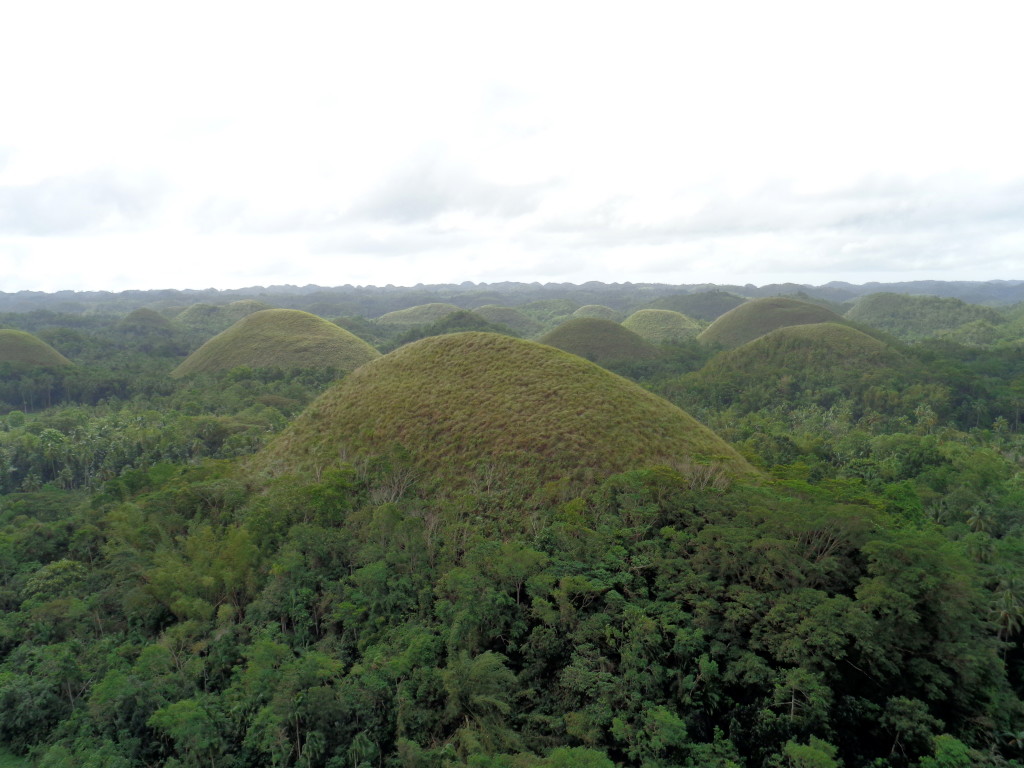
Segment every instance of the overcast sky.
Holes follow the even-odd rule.
[[[32,2],[6,3],[0,19],[0,290],[171,288],[514,281],[718,283],[1024,278],[1024,44],[1024,6],[1017,2],[727,2],[346,2]]]

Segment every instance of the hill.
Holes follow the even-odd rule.
[[[375,319],[377,323],[400,326],[412,326],[429,324],[439,321],[449,314],[460,311],[461,308],[453,304],[445,303],[431,303],[386,313]]]
[[[661,297],[648,303],[647,308],[671,310],[699,320],[710,322],[747,301],[747,299],[725,291],[715,290],[688,294],[677,294]]]
[[[682,377],[680,389],[688,395],[683,399],[695,404],[698,399],[721,407],[739,404],[744,411],[765,408],[784,403],[790,406],[812,403],[828,406],[841,397],[859,399],[873,387],[895,387],[900,390],[912,383],[907,377],[914,370],[911,361],[883,342],[847,325],[832,322],[791,326],[778,329],[736,348],[724,351],[712,358],[702,370]]]
[[[969,304],[955,298],[887,293],[876,293],[861,297],[845,315],[847,319],[887,332],[898,338],[909,341],[945,335],[971,323],[982,322],[995,327],[1006,322],[1005,317],[995,310],[988,307]]]
[[[299,310],[271,309],[256,312],[245,317],[201,346],[172,372],[172,376],[179,377],[195,373],[229,370],[241,366],[256,368],[274,367],[291,368],[333,368],[349,371],[379,356],[378,352],[359,338],[329,321]]]
[[[142,335],[150,333],[164,333],[172,331],[172,325],[169,320],[154,310],[147,308],[139,308],[131,312],[119,321],[117,325],[118,329],[126,333]]]
[[[542,330],[542,325],[515,308],[495,305],[485,305],[472,309],[473,312],[491,323],[508,327],[519,335],[525,337],[534,336]]]
[[[337,463],[339,455],[373,457],[399,444],[409,451],[416,466],[434,476],[469,482],[481,469],[518,477],[526,473],[542,480],[600,477],[612,472],[658,463],[688,464],[713,462],[730,474],[748,474],[753,470],[731,447],[683,411],[637,385],[580,358],[536,343],[494,334],[471,332],[423,339],[364,366],[325,392],[283,433],[253,459],[253,469],[274,474],[322,469]]]
[[[574,318],[566,321],[540,338],[539,342],[579,356],[602,365],[630,362],[653,359],[659,355],[657,350],[632,331],[613,321],[595,318]]]
[[[694,320],[681,313],[670,310],[650,309],[643,309],[632,314],[622,322],[622,326],[636,334],[649,343],[656,344],[676,342],[695,337],[701,331],[701,326]]]
[[[2,329],[0,333],[0,363],[13,363],[22,365],[52,367],[73,365],[73,363],[48,344],[30,333],[18,330]]]
[[[717,319],[696,337],[703,343],[718,344],[727,347],[736,347],[753,340],[769,332],[782,327],[808,324],[834,322],[843,323],[842,318],[827,308],[788,297],[771,297],[751,300],[734,308]]]
[[[607,306],[594,304],[581,306],[572,313],[572,317],[577,318],[594,318],[610,320],[617,323],[621,322],[623,318],[623,314],[619,311]]]

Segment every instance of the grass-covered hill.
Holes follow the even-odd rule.
[[[119,321],[117,325],[118,329],[126,333],[142,335],[153,333],[168,333],[172,331],[172,325],[169,320],[154,310],[147,308],[139,308],[131,312]]]
[[[71,361],[48,344],[35,336],[23,331],[8,329],[0,329],[0,363],[10,363],[31,366],[51,367],[72,365]]]
[[[854,322],[882,330],[904,340],[916,340],[944,335],[970,323],[983,322],[997,327],[1006,321],[1005,317],[992,308],[964,303],[961,299],[932,296],[886,293],[875,293],[860,298],[846,314],[846,318]]]
[[[433,323],[452,313],[460,311],[461,308],[453,304],[445,303],[431,303],[386,313],[377,318],[376,322],[381,324],[408,327]]]
[[[274,474],[320,470],[337,464],[340,456],[354,457],[383,454],[398,444],[410,453],[416,466],[431,476],[448,478],[456,484],[484,476],[521,479],[525,475],[541,481],[598,477],[610,472],[660,463],[690,466],[711,462],[730,475],[751,473],[749,465],[725,442],[680,409],[635,384],[578,357],[541,344],[495,334],[470,332],[424,339],[401,348],[357,370],[323,394],[291,426],[253,459],[253,469]]]
[[[647,304],[648,308],[672,310],[693,318],[708,322],[712,321],[729,311],[744,303],[747,299],[725,291],[716,290],[687,294],[675,294],[658,298]]]
[[[655,309],[643,309],[632,314],[622,322],[623,327],[635,333],[648,342],[655,344],[677,342],[695,337],[701,331],[701,325],[690,317],[676,311]]]
[[[257,312],[243,318],[228,329],[209,340],[182,362],[171,374],[176,377],[199,373],[229,370],[241,366],[253,368],[332,368],[349,371],[379,356],[379,352],[359,338],[329,321],[299,310],[271,309]]]
[[[872,387],[901,389],[912,382],[913,363],[902,354],[883,342],[847,325],[829,322],[791,326],[778,329],[736,348],[724,351],[712,358],[702,370],[683,377],[680,387],[694,403],[698,400],[721,407],[737,404],[745,411],[771,407],[780,403],[829,405],[839,398],[863,399]]]
[[[595,318],[574,318],[568,320],[538,339],[540,342],[574,354],[601,365],[609,365],[655,359],[659,351],[634,332],[613,321]]]
[[[614,322],[621,322],[623,318],[623,314],[619,311],[607,306],[594,304],[581,306],[572,313],[572,317],[577,318],[594,318],[610,320]]]
[[[744,344],[779,328],[807,324],[835,322],[842,323],[842,318],[827,308],[814,304],[787,297],[771,297],[751,300],[740,305],[721,316],[698,335],[697,339],[703,343],[734,347]]]
[[[539,333],[543,327],[540,323],[529,317],[519,310],[513,307],[506,307],[495,305],[484,305],[471,310],[476,314],[491,323],[508,327],[522,337],[531,337]]]

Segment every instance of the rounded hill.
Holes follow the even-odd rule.
[[[683,411],[641,387],[580,358],[537,343],[495,334],[471,332],[423,339],[367,364],[326,391],[285,431],[252,460],[253,469],[273,474],[321,470],[338,462],[340,456],[376,456],[397,445],[406,448],[419,468],[458,485],[485,471],[510,478],[528,476],[540,481],[593,477],[659,463],[717,465],[729,475],[747,475],[753,470],[730,446]]]
[[[622,326],[635,333],[649,343],[656,344],[678,342],[695,337],[700,332],[701,326],[694,320],[681,313],[670,310],[644,309],[634,313],[624,320]]]
[[[574,318],[564,322],[540,338],[539,342],[579,356],[601,365],[634,362],[656,358],[660,354],[657,350],[637,334],[617,323],[610,320],[595,318]]]
[[[690,294],[674,294],[657,298],[648,304],[648,308],[672,310],[693,318],[707,322],[711,322],[727,312],[744,303],[747,299],[728,292],[716,290]]]
[[[410,326],[430,324],[438,321],[450,314],[460,311],[460,307],[447,303],[430,303],[386,313],[375,319],[377,323],[399,326]]]
[[[73,365],[72,362],[48,344],[30,333],[18,330],[8,329],[1,329],[0,334],[0,363],[12,363],[33,366],[52,367]]]
[[[907,376],[913,371],[913,363],[887,344],[847,325],[830,322],[783,327],[736,348],[723,351],[711,359],[702,370],[682,377],[680,389],[690,396],[723,405],[739,404],[742,409],[755,410],[782,403],[816,403],[829,406],[839,397],[861,398],[873,387],[901,387],[912,383]]]
[[[123,331],[136,334],[143,334],[155,332],[168,332],[172,330],[172,323],[160,313],[148,308],[138,308],[128,314],[118,322],[118,328]]]
[[[995,327],[1004,323],[1006,318],[990,307],[969,304],[959,299],[947,297],[885,293],[877,293],[860,297],[845,315],[848,320],[887,332],[900,339],[908,341],[946,335],[972,323],[985,323]]]
[[[335,368],[347,372],[381,355],[374,348],[349,332],[324,319],[302,311],[287,309],[268,309],[248,315],[201,346],[172,372],[172,376],[179,377],[197,373],[229,370],[241,366],[256,368],[276,367],[291,368]]]
[[[623,314],[619,311],[604,305],[593,304],[581,306],[572,313],[572,317],[577,318],[593,318],[610,320],[614,322],[621,322],[623,318]]]
[[[704,343],[721,345],[727,347],[737,347],[779,328],[807,324],[835,322],[843,323],[842,318],[830,310],[819,305],[787,297],[773,297],[750,300],[722,315],[697,336],[698,340]]]

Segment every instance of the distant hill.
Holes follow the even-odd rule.
[[[752,469],[729,445],[675,406],[632,383],[578,357],[533,342],[487,333],[465,333],[429,338],[407,345],[359,369],[319,397],[298,419],[253,460],[253,469],[274,474],[320,470],[338,463],[340,457],[374,456],[399,445],[409,452],[417,466],[435,476],[472,482],[483,472],[495,477],[519,478],[524,472],[539,480],[599,478],[616,471],[664,462],[685,465],[712,461],[734,476],[749,474]]]
[[[299,310],[269,309],[248,315],[201,346],[172,372],[172,376],[179,377],[201,372],[223,371],[242,366],[257,368],[269,367],[298,368],[336,368],[343,371],[349,371],[381,355],[369,344],[329,321]]]
[[[1002,325],[1007,319],[998,312],[988,307],[968,304],[959,299],[933,296],[918,296],[890,293],[876,293],[859,298],[846,314],[846,319],[884,331],[898,338],[909,341],[944,335],[970,323],[982,322],[994,326]]]
[[[630,362],[653,359],[659,356],[658,350],[632,331],[613,321],[595,318],[574,318],[568,320],[538,339],[540,343],[549,345],[574,354],[601,365]]]
[[[622,321],[624,316],[623,313],[610,307],[602,305],[591,304],[580,307],[572,313],[572,317],[577,318],[594,318],[610,320],[617,323]]]
[[[408,327],[433,323],[452,313],[460,311],[460,307],[447,303],[430,303],[387,313],[375,319],[377,323],[388,325],[403,326]]]
[[[0,363],[11,363],[32,366],[50,367],[69,366],[73,363],[48,344],[35,336],[23,331],[7,329],[0,329]]]
[[[695,337],[701,331],[701,325],[691,318],[676,311],[660,309],[643,309],[632,314],[622,322],[623,327],[635,333],[649,343],[658,344],[669,342],[677,342]]]
[[[907,377],[914,368],[914,363],[885,343],[847,325],[830,322],[783,327],[735,348],[724,351],[712,358],[702,370],[682,377],[681,388],[693,397],[721,406],[740,404],[744,410],[755,410],[781,403],[812,403],[830,405],[839,397],[862,397],[871,387],[912,383]]]
[[[492,305],[484,305],[471,310],[489,322],[508,327],[524,338],[531,337],[542,330],[542,325],[515,308]]]
[[[814,304],[787,297],[771,297],[751,300],[722,315],[697,336],[698,340],[704,343],[717,344],[727,347],[735,347],[757,338],[777,328],[796,325],[829,322],[843,322],[842,318],[827,308]]]
[[[744,303],[747,299],[732,293],[716,290],[689,294],[675,294],[658,298],[648,304],[646,308],[672,310],[693,318],[710,322],[729,311]]]
[[[173,329],[171,322],[159,313],[149,308],[139,308],[131,312],[119,321],[117,325],[118,329],[129,334],[142,335],[153,333],[170,333]]]

